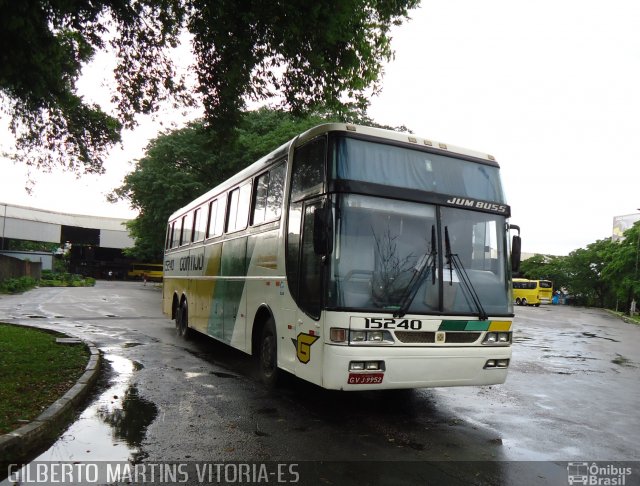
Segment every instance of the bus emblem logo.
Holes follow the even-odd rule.
[[[310,355],[311,345],[319,339],[319,336],[315,336],[309,334],[299,333],[296,340],[292,338],[293,345],[296,346],[296,353],[298,360],[302,363],[307,364],[310,360],[311,356]]]

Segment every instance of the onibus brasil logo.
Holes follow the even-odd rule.
[[[569,462],[567,466],[568,481],[569,485],[580,484],[580,485],[609,486],[626,486],[627,477],[632,474],[632,468],[619,466],[614,464],[600,465],[596,463],[580,462]]]

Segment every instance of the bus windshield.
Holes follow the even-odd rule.
[[[374,183],[441,194],[454,195],[475,198],[502,204],[505,200],[500,180],[498,167],[466,161],[458,158],[391,145],[346,137],[339,137],[335,140],[332,167],[334,178]]]
[[[442,207],[440,222],[436,217],[436,205],[395,200],[363,195],[343,194],[335,196],[336,217],[334,250],[332,258],[327,301],[330,308],[345,308],[362,310],[395,312],[406,303],[408,293],[412,293],[406,312],[422,314],[479,314],[468,289],[463,285],[456,269],[448,265],[444,253],[444,231],[445,226],[450,238],[451,253],[458,255],[473,287],[487,312],[494,315],[511,313],[512,308],[508,298],[507,270],[505,266],[505,220],[502,216],[452,208]],[[419,287],[412,288],[419,277]]]

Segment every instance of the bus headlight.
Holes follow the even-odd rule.
[[[511,340],[512,332],[487,332],[484,339],[482,343],[484,345],[506,345],[511,344]]]
[[[367,336],[367,335],[366,331],[351,331],[350,336],[350,341],[353,342],[361,342],[366,340]]]
[[[389,331],[371,331],[351,330],[349,333],[349,344],[354,345],[390,345],[394,343],[394,339]]]

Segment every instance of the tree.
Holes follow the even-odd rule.
[[[128,199],[132,207],[139,210],[139,215],[127,225],[135,241],[135,246],[128,250],[129,254],[143,261],[158,261],[162,258],[166,224],[169,216],[176,210],[300,133],[316,125],[330,121],[348,121],[378,126],[375,122],[357,112],[347,114],[331,114],[327,111],[298,117],[283,110],[264,109],[244,113],[229,142],[223,145],[215,145],[220,136],[201,122],[196,122],[182,129],[162,134],[149,143],[144,157],[138,161],[136,169],[125,177],[124,184],[111,194],[111,200]]]
[[[205,109],[205,124],[228,137],[241,120],[246,99],[261,100],[277,97],[283,106],[300,113],[324,103],[333,111],[366,106],[368,94],[378,92],[383,63],[391,57],[389,29],[401,23],[420,0],[287,0],[275,2],[204,0],[113,0],[109,2],[86,0],[11,1],[0,0],[0,44],[5,46],[0,55],[0,97],[4,110],[11,115],[11,129],[16,137],[17,157],[29,164],[46,169],[58,164],[76,172],[102,172],[105,152],[119,140],[122,127],[134,127],[136,114],[155,113],[163,102],[170,100],[180,106],[201,102]],[[83,68],[95,53],[110,48],[118,57],[115,75],[117,86],[113,99],[118,112],[112,115],[78,95],[76,84]],[[189,91],[184,77],[177,72],[170,53],[182,40],[189,37],[194,57],[195,90]]]
[[[623,239],[612,243],[609,251],[607,264],[602,271],[602,276],[605,283],[611,288],[617,303],[622,302],[627,313],[631,307],[631,302],[635,297],[636,301],[640,295],[639,265],[640,249],[640,222],[636,222],[634,226],[625,231]]]
[[[575,250],[566,257],[565,271],[567,276],[567,287],[570,293],[574,295],[578,304],[589,305],[605,306],[608,300],[608,296],[611,290],[603,276],[603,272],[608,264],[612,243],[610,239],[603,239],[590,244],[585,248]]]
[[[539,280],[549,280],[553,282],[555,290],[568,285],[566,266],[566,257],[549,255],[535,254],[534,256],[525,260],[521,264],[520,271],[525,278]]]

